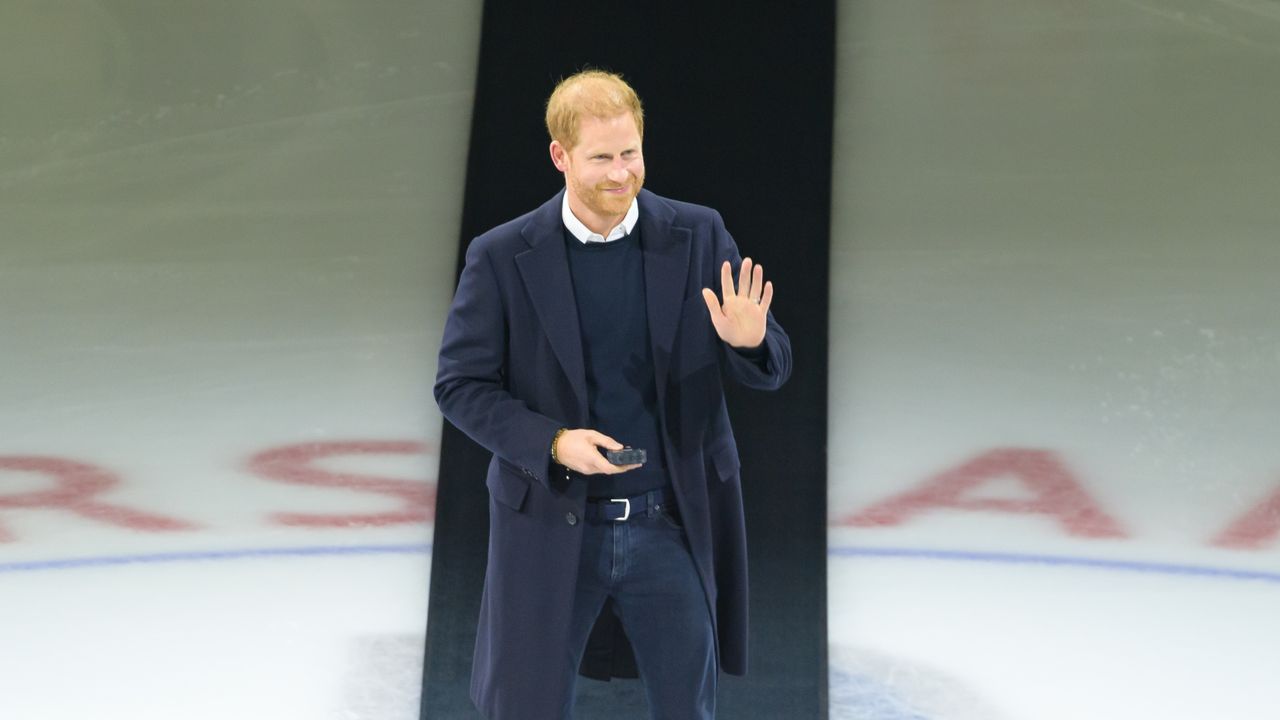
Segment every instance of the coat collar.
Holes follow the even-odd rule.
[[[580,423],[588,420],[587,391],[580,325],[568,263],[561,212],[562,191],[535,210],[520,231],[530,248],[516,255],[515,259],[532,305],[557,358],[578,398]],[[649,333],[659,401],[662,406],[674,339],[689,273],[690,229],[674,225],[675,209],[668,201],[643,189],[638,195],[640,239],[643,256]]]

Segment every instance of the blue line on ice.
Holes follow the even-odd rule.
[[[1149,574],[1208,577],[1218,579],[1280,583],[1280,573],[1217,567],[1065,556],[904,548],[886,548],[847,546],[829,548],[829,555],[843,557],[873,557],[1025,565],[1065,566]]]
[[[154,554],[73,558],[37,561],[0,563],[0,574],[33,571],[141,564],[150,564],[254,558],[392,554],[429,554],[432,546],[428,544],[395,544],[389,545],[339,546],[317,546],[270,548],[257,548],[230,550],[161,553]]]
[[[908,548],[890,548],[839,546],[829,548],[829,555],[836,557],[871,557],[958,562],[1076,567],[1135,573],[1202,577],[1239,581],[1260,581],[1280,584],[1280,573],[1251,570],[1082,557]],[[113,556],[86,557],[0,563],[0,574],[93,567],[288,557],[313,557],[355,555],[430,554],[432,544],[390,544],[386,545],[313,546],[182,552]]]

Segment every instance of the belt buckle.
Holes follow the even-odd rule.
[[[612,498],[607,502],[614,503],[624,503],[624,513],[622,517],[615,519],[615,522],[621,522],[625,521],[629,518],[631,509],[630,498]]]

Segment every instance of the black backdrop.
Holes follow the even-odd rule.
[[[721,676],[720,718],[827,718],[826,496],[828,281],[835,2],[635,3],[489,1],[485,4],[462,220],[461,247],[485,230],[538,206],[564,185],[550,163],[542,118],[544,101],[558,79],[590,65],[622,73],[645,103],[646,186],[659,194],[718,208],[744,255],[758,260],[775,286],[773,313],[792,338],[795,368],[791,381],[775,394],[728,386],[728,403],[740,449],[750,555],[751,607],[750,670],[745,678]],[[442,441],[424,675],[423,718],[446,720],[479,717],[468,699],[469,675],[484,567],[487,532],[487,493],[482,479],[489,454],[446,423]],[[579,718],[647,718],[637,682],[585,683],[592,693],[579,704]]]

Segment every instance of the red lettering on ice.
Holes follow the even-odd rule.
[[[1037,449],[1003,448],[988,451],[954,468],[933,476],[918,487],[888,498],[846,518],[845,523],[862,527],[900,525],[915,516],[933,509],[945,509],[1045,515],[1054,518],[1069,535],[1093,538],[1118,538],[1127,536],[1119,523],[1102,510],[1054,452]],[[970,497],[971,492],[991,480],[1010,476],[1018,478],[1035,496],[1030,499],[1014,499]]]
[[[317,467],[320,461],[341,456],[384,454],[401,454],[418,455],[428,453],[426,443],[407,441],[335,441],[292,445],[266,451],[252,457],[248,463],[250,470],[269,479],[292,484],[353,490],[390,496],[402,501],[399,509],[378,513],[329,515],[297,513],[276,513],[271,516],[273,521],[282,525],[311,527],[360,527],[429,522],[434,514],[434,485],[428,482],[333,471]]]
[[[1244,549],[1259,549],[1280,535],[1280,487],[1272,494],[1232,523],[1212,541],[1214,545],[1231,548]]]
[[[53,479],[56,485],[51,489],[0,496],[0,509],[24,509],[39,508],[62,509],[93,520],[141,531],[156,532],[195,529],[195,525],[172,518],[99,501],[96,496],[119,485],[119,479],[111,473],[99,467],[66,459],[43,456],[0,456],[0,472],[9,471],[40,474]],[[0,542],[17,539],[0,525]]]

